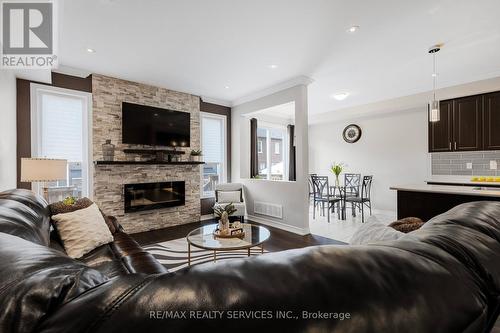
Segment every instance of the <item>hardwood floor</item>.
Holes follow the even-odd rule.
[[[273,252],[316,245],[345,245],[346,243],[311,234],[303,236],[268,226],[262,225],[270,230],[271,234],[270,239],[265,244],[266,250]],[[130,235],[141,245],[148,245],[185,237],[190,231],[203,225],[215,223],[217,222],[214,220],[208,220],[200,222],[196,222],[183,225],[175,226],[163,229],[139,233]],[[258,223],[250,221],[245,221],[252,224],[263,225]]]

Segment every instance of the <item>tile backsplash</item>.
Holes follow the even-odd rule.
[[[431,153],[431,171],[432,175],[444,175],[475,176],[500,176],[500,151],[478,151],[476,152],[453,152]],[[498,170],[490,169],[490,161],[496,161]],[[472,169],[467,169],[467,163],[472,163]]]

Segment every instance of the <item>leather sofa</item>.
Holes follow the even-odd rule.
[[[46,202],[28,191],[16,190],[0,193],[0,332],[269,332],[489,332],[498,316],[500,301],[500,202],[478,202],[463,204],[429,221],[421,228],[396,241],[375,243],[365,246],[317,246],[268,254],[256,257],[196,266],[174,273],[169,273],[122,231],[115,232],[115,242],[79,261],[69,258],[63,251],[51,247],[50,224]]]

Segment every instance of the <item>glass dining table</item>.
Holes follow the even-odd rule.
[[[349,196],[357,196],[359,191],[359,186],[348,186],[339,183],[339,184],[332,185],[329,187],[330,195],[340,198],[340,203],[341,215],[340,213],[341,220],[346,220],[346,198]]]

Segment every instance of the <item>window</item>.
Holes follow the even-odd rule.
[[[258,153],[263,153],[263,142],[262,140],[258,140]]]
[[[259,175],[260,178],[271,180],[282,180],[286,179],[287,165],[286,157],[281,152],[281,148],[286,144],[287,130],[285,127],[277,125],[267,125],[263,124],[258,127],[257,134],[259,149],[262,144],[262,152],[264,153],[258,155]],[[274,147],[274,154],[271,154],[271,147]]]
[[[32,107],[31,118],[32,156],[41,157],[67,159],[68,163],[68,170],[66,179],[48,183],[49,201],[57,201],[69,196],[81,197],[86,196],[91,196],[91,169],[89,165],[91,161],[91,147],[88,141],[91,137],[90,121],[91,113],[90,109],[91,101],[91,94],[83,92],[35,84],[31,84]],[[33,190],[39,191],[37,184],[33,184]]]
[[[201,112],[201,140],[203,157],[205,164],[203,165],[202,186],[201,184],[202,191],[201,195],[205,198],[215,196],[215,185],[219,183],[227,181],[226,174],[226,117],[224,116],[206,113]]]

